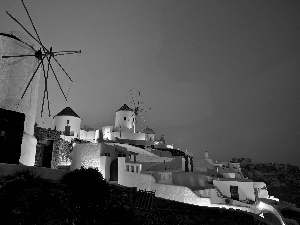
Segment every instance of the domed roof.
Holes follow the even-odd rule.
[[[61,111],[61,112],[56,115],[57,116],[71,116],[80,118],[70,107],[66,107],[66,108]],[[55,117],[54,115],[53,119]]]
[[[134,111],[130,108],[125,104],[118,110],[116,111]]]
[[[141,133],[150,134],[155,134],[155,132],[150,128],[148,127],[144,129]]]

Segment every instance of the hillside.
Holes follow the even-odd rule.
[[[280,164],[280,166],[273,164],[269,164],[251,163],[242,167],[242,173],[246,176],[254,181],[261,181],[266,183],[269,195],[277,198],[283,203],[290,203],[300,209],[300,171],[296,167]],[[288,209],[290,208],[286,208],[281,210],[282,215],[286,218],[291,218],[296,220],[300,225],[300,213]]]
[[[2,177],[0,183],[0,208],[1,222],[6,225],[15,224],[68,224],[72,225],[77,224],[179,224],[254,224],[268,224],[261,218],[256,215],[251,214],[240,211],[211,208],[195,206],[153,197],[152,208],[144,208],[148,205],[140,198],[142,195],[133,188],[121,187],[113,184],[109,184],[102,180],[102,176],[96,175],[93,169],[82,169],[72,173],[68,173],[72,175],[63,182],[56,183],[38,178],[31,174],[25,172],[8,177]]]
[[[281,168],[277,168],[271,164],[249,164],[242,167],[242,173],[249,178],[255,181],[261,181],[266,183],[268,189],[269,195],[274,196],[279,199],[283,201],[289,202],[297,205],[297,207],[300,207],[300,171],[292,167],[288,168],[288,167]]]

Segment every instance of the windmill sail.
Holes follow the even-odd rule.
[[[134,125],[134,132],[141,131],[145,128],[144,122],[146,121],[144,115],[147,111],[151,109],[145,105],[145,103],[140,100],[141,96],[141,95],[140,91],[137,91],[137,89],[131,89],[127,95],[126,97],[132,105],[134,110],[134,118],[135,116]]]

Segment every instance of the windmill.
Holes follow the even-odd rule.
[[[18,58],[27,57],[35,57],[39,62],[39,63],[32,75],[21,97],[22,100],[32,81],[40,68],[42,68],[45,81],[45,85],[42,105],[41,116],[42,117],[43,110],[44,106],[45,98],[47,98],[48,102],[48,106],[49,116],[50,118],[49,95],[47,87],[50,69],[51,69],[61,91],[66,101],[67,101],[67,97],[63,91],[56,74],[51,63],[52,58],[64,72],[71,82],[74,82],[56,58],[56,56],[66,55],[70,54],[81,53],[81,51],[53,51],[51,46],[49,51],[43,44],[37,31],[32,20],[23,0],[21,0],[22,3],[31,23],[37,37],[35,37],[15,18],[11,14],[6,11],[9,16],[24,29],[27,34],[31,37],[41,46],[39,50],[35,50],[31,45],[23,41],[26,44],[34,50],[34,54],[11,55],[2,55],[2,59]]]
[[[134,132],[135,134],[137,131],[138,130],[142,130],[143,128],[143,127],[142,123],[146,121],[145,114],[148,110],[152,109],[146,105],[142,100],[141,102],[141,92],[136,89],[131,89],[128,93],[126,97],[133,107],[134,115],[131,117],[135,116],[135,119],[133,120]],[[140,129],[136,129],[139,128],[136,126],[140,125]],[[128,122],[130,119],[129,117],[129,119]]]
[[[56,58],[58,56],[79,53],[82,51],[53,51],[52,47],[48,49],[44,46],[36,29],[23,0],[21,0],[36,35],[35,37],[15,18],[10,13],[6,12],[10,18],[20,25],[31,38],[39,44],[40,49],[36,50],[32,47],[34,46],[21,37],[11,34],[0,33],[0,107],[4,109],[20,112],[25,114],[24,128],[21,149],[21,154],[19,162],[28,166],[34,166],[36,150],[36,139],[34,136],[34,128],[38,89],[40,72],[43,71],[45,82],[45,87],[41,114],[42,115],[45,98],[49,99],[48,100],[49,117],[50,117],[49,98],[47,86],[47,82],[50,70],[52,71],[61,91],[66,99],[67,100],[55,73],[51,62],[54,60],[58,66],[62,69],[69,79],[73,82],[68,74]]]

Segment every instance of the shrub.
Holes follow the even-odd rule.
[[[0,185],[0,206],[1,224],[45,224],[50,222],[48,221],[60,221],[64,224],[71,224],[66,222],[66,219],[72,219],[75,217],[66,206],[68,197],[66,196],[62,185],[57,184],[48,180],[43,179],[29,171],[21,171],[14,174],[2,178]]]
[[[103,178],[102,174],[97,170],[99,169],[81,167],[80,169],[77,169],[64,175],[61,181],[62,184],[66,184],[71,190],[73,195],[73,200],[81,202],[88,202],[99,203],[104,202],[108,194],[108,184]]]

